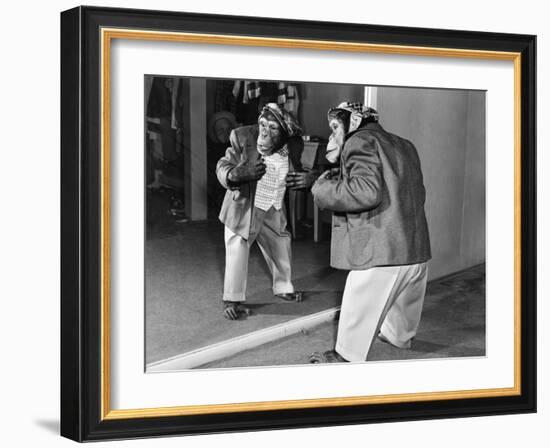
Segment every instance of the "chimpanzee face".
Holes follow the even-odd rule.
[[[266,117],[261,117],[259,120],[259,133],[257,141],[257,147],[259,152],[263,155],[269,155],[281,148],[284,144],[283,131],[281,127],[277,121],[267,119]]]
[[[327,151],[326,156],[327,160],[332,163],[336,163],[339,159],[340,154],[343,146],[346,133],[345,127],[344,123],[340,120],[336,118],[331,118],[329,121],[329,126],[332,132],[329,138],[329,141],[327,145]]]

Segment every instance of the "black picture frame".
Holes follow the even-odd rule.
[[[291,20],[91,7],[78,7],[61,13],[61,426],[61,435],[79,441],[290,428],[536,412],[536,100],[536,36],[526,35]],[[399,403],[337,406],[190,415],[108,419],[102,418],[101,305],[102,284],[101,265],[101,150],[101,65],[100,30],[105,27],[195,33],[379,44],[435,48],[521,53],[520,119],[521,127],[520,177],[521,203],[520,273],[521,277],[520,304],[520,394],[513,396],[453,399]]]

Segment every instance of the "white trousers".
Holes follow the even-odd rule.
[[[427,280],[427,263],[420,263],[411,265],[379,267],[358,271],[350,271],[347,278],[341,306],[337,339],[335,350],[348,361],[365,361],[374,340],[379,333],[393,345],[403,348],[409,348],[412,339],[416,334],[422,312]]]
[[[249,255],[251,246],[256,241],[265,259],[272,276],[272,284],[273,294],[281,294],[295,292],[291,279],[291,238],[289,233],[286,229],[286,218],[283,210],[277,210],[272,207],[266,212],[254,207],[251,224],[250,233],[248,240],[234,233],[226,226],[224,234],[226,253],[223,300],[228,301],[245,301],[247,284]]]

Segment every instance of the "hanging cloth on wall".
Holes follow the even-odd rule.
[[[151,91],[153,83],[153,77],[151,76],[145,76],[145,104],[148,105]]]
[[[278,85],[277,100],[277,104],[284,107],[287,99],[287,90],[286,86],[284,82],[279,82]]]
[[[244,91],[242,97],[242,103],[247,104],[252,100],[260,97],[262,93],[261,83],[257,81],[235,81],[233,85],[232,92],[234,98],[236,99],[240,96],[241,85]]]
[[[235,89],[235,82],[228,80],[217,80],[215,84],[214,112],[228,111],[235,114],[236,110],[236,106],[237,98],[234,93]],[[239,90],[237,90],[237,95],[239,94]]]
[[[171,95],[172,104],[171,125],[172,129],[176,129],[178,128],[177,107],[177,98],[178,88],[180,83],[180,79],[178,78],[173,78],[172,82]]]
[[[296,117],[298,117],[300,101],[298,90],[297,86],[290,84],[286,85],[286,96],[284,106],[286,110],[290,112]]]
[[[166,78],[162,77],[154,77],[152,82],[151,89],[147,106],[147,116],[154,118],[170,118],[172,114],[171,92],[166,85]]]
[[[242,81],[238,80],[237,79],[234,83],[232,91],[233,96],[235,100],[237,100],[239,96],[242,84]]]
[[[237,102],[235,103],[250,106],[255,110],[251,111],[247,110],[243,113],[242,109],[237,106],[235,114],[238,120],[246,123],[255,121],[255,118],[251,119],[250,114],[255,115],[257,112],[256,107],[260,98],[261,98],[260,104],[264,104],[270,102],[275,102],[297,117],[299,116],[300,97],[299,92],[299,87],[294,84],[290,84],[282,81],[276,82],[242,81],[238,80],[233,82],[231,90],[232,97]],[[227,107],[223,110],[229,110]]]
[[[260,97],[261,93],[261,87],[259,82],[255,81],[249,81],[245,82],[245,97],[249,100],[255,99]]]

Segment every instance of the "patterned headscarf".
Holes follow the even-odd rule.
[[[359,127],[364,119],[370,119],[373,121],[378,122],[379,118],[378,112],[373,108],[365,106],[361,103],[355,102],[342,102],[337,107],[329,109],[328,114],[329,119],[339,115],[343,112],[347,115],[349,115],[349,127],[348,132],[353,132]]]
[[[263,117],[268,118],[274,117],[288,137],[301,136],[303,132],[296,119],[292,114],[285,109],[275,103],[267,103],[262,109],[259,118]]]

